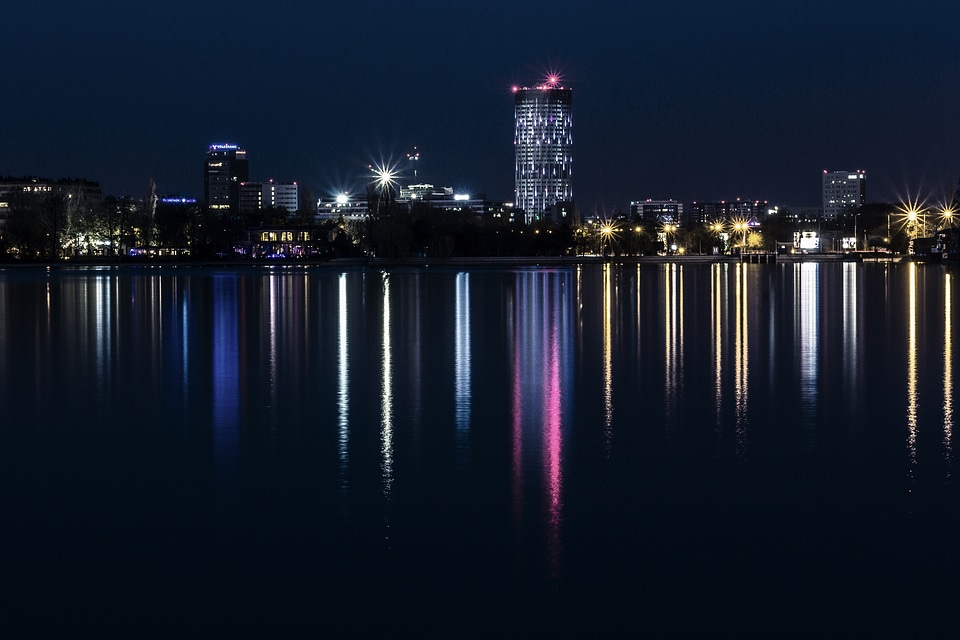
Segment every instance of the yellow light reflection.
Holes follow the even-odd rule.
[[[612,431],[613,407],[612,398],[613,394],[612,385],[612,297],[612,265],[604,263],[603,268],[603,357],[605,430],[607,452],[609,456],[612,442]]]
[[[736,266],[735,322],[734,369],[735,385],[734,395],[735,403],[736,429],[736,443],[738,455],[742,457],[746,456],[746,451],[748,431],[748,419],[749,345],[748,323],[749,295],[747,277],[747,265],[739,262]]]
[[[722,429],[723,373],[723,350],[722,346],[723,316],[723,303],[725,299],[722,293],[721,269],[725,269],[725,265],[713,264],[711,268],[713,279],[713,285],[711,289],[712,302],[711,306],[713,330],[712,335],[712,344],[714,352],[715,415],[716,427],[719,436]]]
[[[909,281],[908,296],[908,333],[907,356],[907,424],[908,433],[907,438],[908,454],[911,467],[909,472],[911,477],[913,473],[912,466],[916,464],[916,447],[918,414],[917,363],[917,263],[911,262],[908,266],[908,277]]]
[[[944,309],[944,374],[943,378],[944,396],[943,408],[944,420],[944,434],[943,438],[949,479],[952,460],[952,432],[954,424],[953,411],[952,349],[953,297],[953,278],[951,273],[945,273],[944,280]]]

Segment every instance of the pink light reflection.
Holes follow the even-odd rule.
[[[562,434],[561,430],[562,418],[558,334],[557,328],[553,322],[552,331],[548,333],[550,341],[549,349],[545,350],[548,357],[545,367],[547,375],[545,392],[543,397],[545,422],[544,427],[544,449],[547,490],[548,515],[547,542],[551,571],[555,579],[559,577],[561,542],[562,491]]]

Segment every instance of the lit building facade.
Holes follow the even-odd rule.
[[[504,210],[503,203],[487,201],[484,195],[472,196],[468,194],[456,193],[453,187],[436,187],[431,184],[424,183],[409,185],[401,188],[397,203],[412,210],[419,206],[429,207],[433,209],[454,212],[471,212],[478,216],[487,216],[502,217]]]
[[[240,182],[239,203],[239,210],[241,214],[253,213],[263,209],[283,209],[292,214],[299,210],[299,189],[297,183],[279,183],[272,180],[266,182]]]
[[[11,210],[11,201],[22,194],[36,195],[51,194],[55,193],[64,195],[76,203],[83,203],[87,205],[94,205],[101,202],[103,195],[98,182],[81,179],[63,179],[55,180],[33,176],[27,177],[0,177],[0,237],[3,237],[4,229]]]
[[[233,144],[213,144],[209,147],[204,164],[204,199],[207,207],[225,213],[237,215],[240,209],[240,184],[248,180],[249,176],[248,161],[244,150]]]
[[[354,194],[341,193],[331,197],[323,197],[318,200],[315,219],[319,222],[342,219],[349,222],[358,222],[369,218],[369,204],[365,196],[359,197]]]
[[[630,210],[631,218],[635,220],[641,220],[647,222],[678,224],[682,221],[683,211],[683,204],[674,200],[656,200],[649,199],[630,203]]]
[[[541,219],[558,204],[573,201],[572,177],[573,149],[572,132],[572,90],[559,85],[559,79],[552,75],[544,84],[531,88],[514,87],[515,105],[515,207],[523,209],[525,219],[528,223]]]
[[[861,170],[851,171],[830,171],[824,170],[822,178],[823,208],[823,220],[836,220],[841,217],[854,214],[857,209],[866,202],[866,180],[865,171]]]
[[[689,211],[688,226],[703,225],[708,225],[718,222],[733,220],[741,220],[755,223],[765,218],[769,212],[769,201],[752,200],[743,200],[739,199],[728,201],[698,202],[691,203]]]

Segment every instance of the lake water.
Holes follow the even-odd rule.
[[[519,637],[721,633],[773,636],[932,629],[951,618],[960,597],[960,511],[955,412],[957,273],[940,266],[811,262],[779,265],[693,264],[594,265],[558,268],[435,268],[379,270],[330,267],[13,268],[0,271],[0,443],[4,625],[34,629],[280,634]]]

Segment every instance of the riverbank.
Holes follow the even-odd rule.
[[[537,267],[557,267],[611,263],[620,265],[663,264],[735,264],[741,262],[758,263],[847,262],[898,262],[906,258],[890,254],[792,254],[752,253],[741,256],[716,255],[596,256],[537,256],[419,258],[339,258],[328,260],[294,259],[242,259],[126,258],[75,258],[54,262],[12,262],[0,263],[0,270],[10,268],[89,268],[112,267],[156,267],[160,266],[224,268],[254,266],[286,267],[377,268],[468,267],[472,268]]]

